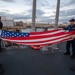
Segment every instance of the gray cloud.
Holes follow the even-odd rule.
[[[36,11],[36,17],[43,17],[44,12],[42,10],[38,9]]]
[[[55,9],[56,7],[56,0],[55,1],[43,0],[37,0],[37,8],[47,9],[52,10],[50,9]]]
[[[32,6],[32,1],[34,0],[24,0],[26,6],[27,5]]]
[[[45,18],[40,18],[40,21],[38,22],[41,22],[44,23],[42,22],[47,23],[51,23],[55,22],[55,19]]]
[[[68,6],[73,5],[75,4],[75,0],[65,0],[67,1],[61,0],[61,5],[60,3],[61,8]]]
[[[42,7],[46,6],[50,6],[49,2],[47,1],[49,0],[37,0],[37,6],[42,6]]]
[[[25,19],[31,19],[32,17],[32,10],[30,7],[30,9],[19,14],[11,14],[10,15],[9,10],[3,10],[3,12],[0,12],[0,15],[5,16],[10,16],[14,18],[16,20],[23,19],[27,20]],[[46,17],[42,16],[46,13],[42,10],[43,9],[37,8],[36,15],[36,19],[40,19],[37,21],[41,22],[45,22],[49,23],[56,22],[54,21],[55,19],[55,15],[53,16]],[[68,21],[71,17],[68,17],[71,16],[74,18],[75,18],[75,11],[74,9],[70,9],[67,11],[63,11],[65,10],[60,11],[60,17],[61,17],[59,21],[62,22],[66,21],[67,23]],[[42,7],[47,6],[47,10],[48,8],[50,11],[50,7],[53,9],[54,8],[55,10],[55,7],[53,7],[55,5],[52,6],[52,7],[49,5],[48,1],[44,0],[38,0],[38,4],[37,2],[38,6],[36,7],[40,7],[41,6]],[[70,0],[65,2],[62,2],[65,0],[62,0],[61,4],[62,8],[69,5],[74,4],[75,2],[74,0]],[[32,6],[32,0],[24,0],[26,5]],[[12,0],[3,0],[1,1],[11,2],[15,2]],[[25,13],[30,13],[26,15],[25,14]],[[56,11],[52,12],[55,13],[55,12]],[[54,19],[51,18],[54,17]],[[73,14],[74,16],[72,16]],[[43,1],[43,2],[42,3],[42,1]]]
[[[62,10],[64,11],[60,11],[60,17],[62,17],[58,20],[61,22],[68,22],[70,20],[68,19],[75,18],[75,10],[74,9],[70,9],[67,11]]]
[[[10,15],[15,19],[19,19],[17,20],[22,19],[31,19],[30,15],[27,15],[23,16],[25,15],[15,14]]]
[[[72,5],[70,4],[75,4],[75,0],[71,0],[67,3],[69,4]]]
[[[5,12],[11,12],[9,10],[5,9],[2,10]]]
[[[4,12],[0,12],[0,16],[9,16],[13,18],[15,19],[13,20],[16,20],[19,19],[17,20],[22,19],[31,19],[31,14],[25,15],[26,11],[25,11],[21,13],[14,14],[10,14],[8,10],[4,10]],[[28,11],[27,10],[27,12],[28,12]],[[24,14],[24,12],[25,12],[25,13]]]
[[[0,8],[5,8],[7,6],[0,6]]]
[[[9,2],[14,2],[14,0],[2,0],[0,1]]]
[[[6,12],[0,12],[0,15],[3,16],[7,14]]]
[[[36,9],[36,17],[43,17],[43,14],[46,14],[40,9]],[[30,9],[31,10],[26,11],[30,13],[30,16],[32,16],[32,10]]]
[[[60,11],[60,17],[66,17],[70,16],[75,15],[75,10],[74,9],[70,9],[67,11]]]

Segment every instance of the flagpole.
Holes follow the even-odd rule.
[[[60,4],[60,0],[57,0],[57,4],[56,11],[55,24],[54,28],[57,29],[58,28],[59,16]],[[52,45],[52,48],[56,50],[58,50],[57,45]]]
[[[56,12],[55,23],[55,28],[58,28],[59,16],[60,4],[60,0],[57,0],[57,5]]]
[[[35,24],[36,12],[36,0],[33,0],[33,4],[32,11],[32,28],[31,26],[32,31],[35,31]]]

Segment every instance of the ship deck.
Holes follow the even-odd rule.
[[[56,51],[58,52],[52,52],[48,54],[43,54],[42,52],[31,49],[30,47],[22,49],[16,49],[2,50],[4,51],[0,53],[0,63],[2,63],[4,69],[4,73],[1,75],[75,75],[75,72],[71,70],[70,71],[70,67],[75,66],[75,59],[71,59],[70,56],[71,55],[66,56],[64,55],[65,47],[65,43],[61,43],[57,45],[59,46],[58,47],[61,51],[62,52]]]

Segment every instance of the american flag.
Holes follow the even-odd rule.
[[[28,45],[49,45],[54,44],[65,41],[70,40],[70,36],[74,34],[75,32],[74,31],[70,32],[65,32],[64,30],[60,29],[55,29],[46,31],[39,32],[35,32],[25,33],[19,32],[9,31],[3,30],[1,34],[1,39],[3,40],[12,42],[17,44]]]

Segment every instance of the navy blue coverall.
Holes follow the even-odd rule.
[[[3,24],[0,20],[0,30],[2,30]],[[1,50],[1,38],[0,40],[0,52]]]
[[[72,54],[75,55],[75,39],[74,39],[70,41],[67,41],[66,46],[67,53],[70,53],[70,46],[72,46]],[[64,29],[67,30],[71,31],[75,30],[75,24],[72,26],[70,25],[66,28]]]

